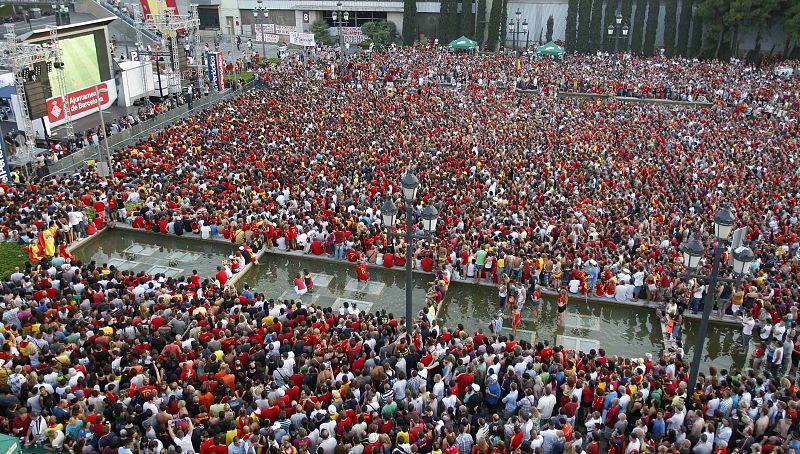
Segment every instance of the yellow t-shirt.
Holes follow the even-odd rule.
[[[238,430],[234,429],[226,432],[226,445],[230,445],[233,441],[233,440],[237,435],[237,431]]]

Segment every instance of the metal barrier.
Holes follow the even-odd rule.
[[[231,89],[224,92],[201,98],[194,102],[191,111],[186,103],[167,112],[162,113],[151,119],[137,124],[131,127],[112,135],[107,138],[109,147],[114,154],[117,149],[132,145],[151,133],[162,129],[168,125],[191,114],[196,113],[210,106],[239,95],[255,87],[257,80],[256,79],[236,90]],[[100,145],[89,145],[61,159],[52,165],[48,169],[50,175],[70,172],[87,161],[96,159],[103,154],[97,148],[105,146],[101,141]]]

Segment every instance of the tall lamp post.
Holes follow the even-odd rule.
[[[253,11],[254,18],[256,19],[256,23],[260,22],[261,28],[262,58],[266,58],[266,51],[265,34],[264,27],[266,23],[269,16],[269,11],[265,5],[263,5],[263,0],[257,0],[257,4]],[[263,20],[259,21],[259,17],[263,17]]]
[[[406,300],[406,335],[410,338],[413,328],[412,272],[414,240],[421,239],[428,239],[435,232],[438,220],[438,211],[434,206],[429,204],[422,210],[421,217],[425,235],[417,235],[412,232],[414,211],[413,206],[415,202],[420,183],[417,177],[409,170],[403,176],[401,180],[402,191],[405,204],[405,231],[401,233],[395,233],[391,231],[397,220],[398,208],[393,201],[391,195],[387,198],[381,207],[382,220],[388,236],[394,238],[403,238],[406,244],[405,292]]]
[[[101,104],[100,93],[108,93],[108,89],[104,86],[95,85],[95,100],[97,105],[98,113],[100,117],[102,131],[105,151],[105,158],[107,162],[109,173],[111,172],[112,159],[109,147],[109,143],[106,131],[104,118]],[[102,162],[102,155],[100,151],[99,136],[98,137],[98,156],[100,156]]]
[[[629,28],[627,24],[623,24],[623,18],[622,14],[618,11],[615,16],[614,23],[609,25],[607,29],[607,33],[610,39],[614,40],[614,48],[615,54],[618,53],[619,41],[628,38]]]
[[[689,272],[680,274],[681,278],[697,280],[708,284],[708,289],[705,296],[700,328],[696,338],[688,384],[688,393],[693,393],[696,386],[708,325],[709,318],[715,302],[716,286],[720,282],[739,284],[742,278],[750,272],[750,264],[755,258],[754,253],[747,247],[738,247],[732,252],[733,260],[733,278],[720,278],[720,269],[722,258],[722,251],[731,234],[736,219],[728,207],[722,207],[714,215],[715,234],[716,240],[713,245],[714,255],[710,276],[695,274],[702,260],[706,254],[706,247],[696,235],[683,247],[684,264]]]
[[[508,25],[508,32],[514,36],[513,43],[514,51],[516,52],[518,48],[517,44],[519,35],[527,33],[528,29],[528,24],[526,18],[521,24],[521,18],[522,14],[519,8],[515,11],[515,20],[510,21]],[[520,26],[522,25],[523,29],[524,30],[520,31]],[[526,41],[526,48],[527,46],[527,39]]]
[[[336,5],[337,9],[332,12],[332,21],[336,24],[337,28],[337,33],[339,44],[340,50],[342,54],[341,61],[343,66],[345,57],[345,51],[341,29],[343,23],[348,23],[349,19],[349,11],[343,11],[343,5],[341,1],[338,1]]]

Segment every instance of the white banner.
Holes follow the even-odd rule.
[[[281,35],[290,35],[291,33],[296,31],[296,26],[290,25],[276,25],[275,28],[275,33]]]
[[[258,37],[259,36],[263,33],[264,34],[274,34],[275,32],[275,25],[273,24],[254,24],[254,35]],[[263,32],[262,30],[263,27]]]
[[[289,39],[290,44],[298,45],[303,46],[308,46],[312,47],[316,45],[315,42],[313,33],[303,33],[291,32],[290,35],[290,41]]]
[[[348,35],[343,33],[342,38],[344,43],[357,44],[358,44],[366,40],[368,37],[362,33],[363,34],[352,34]]]
[[[342,35],[356,35],[361,34],[363,33],[360,27],[341,27],[341,31]]]
[[[263,37],[263,42],[270,44],[275,44],[279,43],[279,35],[275,34],[264,34]],[[262,42],[262,35],[256,35],[253,41],[258,43]]]

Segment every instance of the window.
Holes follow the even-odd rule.
[[[220,30],[219,11],[217,8],[198,8],[198,14],[200,23],[199,28],[202,30]]]
[[[387,12],[383,11],[348,11],[349,15],[347,22],[338,23],[333,21],[332,16],[333,11],[323,11],[323,19],[328,23],[330,27],[335,27],[339,25],[343,27],[359,27],[368,22],[374,21],[387,20]],[[337,18],[341,20],[343,18]]]

